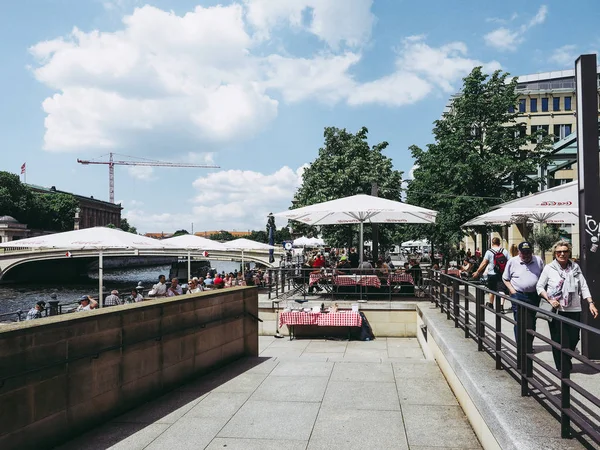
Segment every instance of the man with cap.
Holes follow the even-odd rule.
[[[519,252],[517,256],[513,257],[507,262],[502,278],[510,294],[510,297],[527,303],[533,306],[539,307],[540,299],[537,293],[536,286],[543,269],[544,264],[540,257],[533,255],[533,247],[530,242],[524,241],[518,245]],[[536,330],[536,312],[527,308],[527,321],[532,330]],[[527,353],[533,353],[533,336],[527,334]],[[515,321],[518,321],[518,308],[516,304],[511,305]],[[514,328],[515,338],[518,342],[518,335],[517,324]]]
[[[42,314],[41,314],[45,309],[45,302],[43,301],[38,301],[34,307],[30,309],[28,313],[25,320],[30,320],[42,318]]]
[[[87,311],[92,309],[91,305],[91,301],[92,301],[91,297],[86,295],[82,295],[78,301],[79,305],[76,310],[77,312],[82,311]]]
[[[118,295],[118,290],[112,290],[110,295],[109,295],[105,298],[104,303],[103,305],[106,307],[110,306],[114,306],[124,304]]]

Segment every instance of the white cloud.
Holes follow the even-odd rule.
[[[272,30],[285,25],[304,30],[313,34],[333,48],[337,48],[343,43],[349,46],[361,46],[370,38],[371,31],[375,21],[375,16],[371,13],[372,0],[297,0],[293,1],[277,0],[245,0],[248,21],[257,31],[257,37],[261,39],[269,38]]]
[[[576,50],[578,48],[574,45],[565,45],[553,51],[555,52],[549,57],[550,61],[555,63],[562,68],[569,66],[574,66],[574,62],[578,55]]]
[[[347,49],[351,45],[357,46],[368,38],[374,20],[370,11],[372,0],[354,0],[352,9],[342,0],[303,0],[295,3],[270,0],[248,0],[243,3],[205,8],[199,6],[182,16],[146,5],[123,17],[121,29],[111,32],[74,30],[67,36],[37,43],[29,50],[39,63],[33,71],[37,80],[56,91],[41,104],[46,114],[44,148],[49,151],[62,152],[127,149],[128,154],[156,156],[169,152],[171,160],[211,164],[218,159],[211,154],[225,143],[249,139],[277,117],[280,97],[287,103],[315,100],[329,104],[344,103],[354,106],[369,104],[400,106],[417,102],[439,88],[447,93],[458,88],[455,84],[476,65],[498,68],[498,62],[486,63],[468,58],[466,44],[454,42],[437,47],[427,46],[424,36],[408,36],[397,51],[395,71],[372,80],[357,80],[352,72],[362,59],[362,48]],[[328,44],[309,57],[297,57],[282,53],[263,54],[265,50],[249,32],[248,22],[259,31],[271,33],[279,26],[305,27]],[[310,13],[311,20],[306,22],[302,16]],[[196,151],[197,147],[207,151],[203,154]]]
[[[147,166],[128,166],[127,169],[128,173],[134,178],[139,180],[143,180],[147,181],[153,178],[154,171],[153,167]]]
[[[540,24],[544,23],[548,13],[548,7],[545,5],[541,5],[534,17],[529,20],[529,21],[514,29],[503,26],[496,29],[488,33],[484,36],[484,40],[487,45],[501,51],[516,51],[517,47],[524,41],[524,36],[529,29]],[[502,21],[494,20],[506,25],[507,21]],[[513,14],[511,21],[517,18],[517,16]]]
[[[195,180],[192,185],[197,192],[188,213],[158,214],[138,208],[127,211],[125,215],[130,223],[137,227],[139,231],[148,232],[171,231],[188,227],[193,221],[195,230],[212,230],[216,229],[239,230],[264,229],[268,213],[281,211],[288,208],[295,192],[302,182],[302,175],[306,166],[302,166],[295,170],[285,166],[272,173],[264,173],[252,171],[233,170],[214,172]],[[286,226],[287,222],[277,223],[278,227]]]

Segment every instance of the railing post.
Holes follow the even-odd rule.
[[[447,283],[446,288],[446,296],[445,300],[446,304],[445,309],[446,307],[446,312],[447,320],[451,320],[451,312],[450,305],[451,301],[450,294],[450,288],[452,280],[451,281],[449,277],[446,280]]]
[[[268,297],[269,301],[271,299],[272,287],[272,278],[273,272],[270,268],[269,270],[268,268],[267,273],[269,281],[268,292]]]
[[[484,297],[484,293],[481,289],[477,289],[476,294],[476,324],[475,328],[477,337],[478,351],[483,351],[483,336],[482,331],[485,332],[485,329],[482,324],[482,320],[485,320],[485,317],[483,307]]]
[[[469,285],[465,283],[464,288],[465,312],[465,324],[464,328],[465,338],[469,338],[470,336],[469,324],[470,322],[469,307],[470,303],[469,298]]]
[[[503,368],[501,355],[502,347],[502,343],[501,332],[502,328],[501,305],[500,296],[495,296],[495,322],[495,350],[496,370],[500,370]]]
[[[518,345],[520,349],[521,361],[521,396],[529,396],[529,390],[527,378],[529,376],[529,367],[527,353],[527,339],[528,315],[527,308],[523,305],[518,305],[519,310],[517,323],[518,329],[519,341]]]
[[[561,346],[561,438],[567,438],[571,437],[571,432],[570,417],[564,412],[570,409],[571,405],[571,399],[570,386],[566,382],[570,377],[571,365],[567,363],[567,356],[563,351],[568,348],[568,336],[565,323],[561,320],[560,324]]]
[[[439,306],[442,313],[444,310],[444,305],[445,285],[445,277],[440,276],[439,291],[439,296],[438,294],[439,302]]]
[[[454,324],[455,328],[459,328],[459,315],[460,317],[459,308],[459,284],[458,280],[454,280],[453,283],[453,306],[454,320]]]

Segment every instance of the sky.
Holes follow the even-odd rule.
[[[25,162],[27,182],[108,201],[108,166],[78,164],[76,159],[107,160],[110,151],[118,155],[114,159],[149,159],[185,164],[219,165],[219,169],[119,166],[115,167],[115,201],[123,205],[123,216],[141,232],[265,229],[267,213],[287,210],[301,181],[303,168],[317,158],[325,127],[336,126],[354,132],[366,125],[371,144],[388,141],[387,154],[408,179],[413,163],[408,147],[414,144],[423,147],[432,141],[433,122],[439,118],[451,95],[460,89],[462,79],[477,65],[488,71],[499,69],[518,75],[572,68],[577,55],[600,51],[599,0],[579,0],[568,7],[558,1],[425,0],[417,3],[400,0],[240,0],[232,1],[168,0],[4,0],[0,2],[0,33],[2,101],[0,105],[0,170],[18,173]]]

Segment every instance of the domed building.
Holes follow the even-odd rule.
[[[11,216],[5,215],[0,217],[0,243],[9,242],[15,240],[21,239],[27,237],[29,231],[26,224],[22,224]]]

